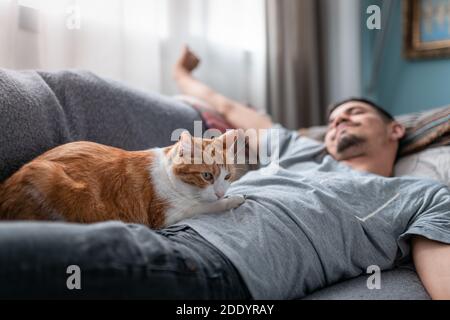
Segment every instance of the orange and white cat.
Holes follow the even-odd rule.
[[[214,145],[216,154],[211,154],[223,159],[227,151],[236,152],[234,144],[227,149],[227,138],[237,139],[237,131],[233,130],[215,139],[204,139],[192,137],[188,132],[184,132],[177,143],[170,147],[133,152],[90,142],[76,142],[63,145],[49,151],[27,164],[2,184],[0,188],[0,220],[60,220],[70,222],[90,223],[108,220],[120,220],[125,222],[145,224],[152,228],[161,228],[200,214],[226,211],[240,206],[245,200],[243,196],[224,197],[229,186],[239,175],[239,165],[216,161],[212,158],[195,162],[196,156],[195,149],[203,150]]]

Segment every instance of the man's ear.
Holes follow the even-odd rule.
[[[399,141],[405,136],[406,130],[404,126],[398,122],[396,121],[394,121],[391,125],[391,139],[395,141]]]

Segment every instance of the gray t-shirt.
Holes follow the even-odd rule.
[[[408,240],[411,235],[421,235],[433,240],[450,244],[450,189],[444,185],[434,181],[410,177],[388,178],[369,173],[357,171],[327,155],[323,144],[300,136],[296,132],[274,127],[280,133],[279,146],[279,170],[273,171],[269,165],[248,173],[230,187],[228,195],[247,195],[247,201],[237,209],[219,214],[204,215],[178,223],[189,225],[226,255],[239,271],[255,299],[285,299],[300,298],[315,290],[344,279],[354,277],[366,272],[369,266],[376,265],[383,270],[391,268],[408,255],[410,250]]]

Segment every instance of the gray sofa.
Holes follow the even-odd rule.
[[[199,114],[191,108],[173,99],[132,89],[114,81],[102,79],[88,72],[68,71],[54,73],[30,71],[19,72],[0,69],[0,152],[0,181],[4,180],[26,163],[38,155],[58,145],[77,140],[89,140],[130,150],[139,150],[171,144],[170,138],[173,129],[184,128],[193,131],[193,122],[200,119]],[[366,284],[369,275],[345,281],[311,294],[305,299],[429,299],[414,270],[410,265],[381,273],[381,289],[369,290]],[[22,222],[13,225],[3,222],[0,226],[0,297],[8,298],[8,281],[14,277],[14,270],[30,262],[24,252],[23,261],[20,260],[22,252],[41,249],[32,241],[26,242],[27,234],[40,234],[33,232],[33,228],[43,228],[41,224]],[[65,231],[60,233],[60,241],[71,241],[70,237],[80,236],[87,227],[62,224]],[[123,233],[117,231],[117,236],[111,234],[111,244],[130,240],[122,237]],[[134,250],[144,250],[135,238],[129,245]],[[9,259],[13,256],[20,261],[17,266],[11,267]],[[11,291],[11,297],[21,298],[21,290]],[[44,243],[48,246],[53,246],[57,254],[58,241]],[[89,237],[91,246],[100,248],[102,244],[95,245],[96,238]],[[51,266],[51,256],[41,258],[46,260]],[[14,233],[8,231],[9,226],[13,227]],[[45,297],[45,287],[40,289]],[[71,228],[76,228],[77,232],[70,232]],[[22,289],[26,290],[26,284],[22,284]],[[102,223],[95,227],[102,229]],[[124,229],[130,227],[123,224]]]

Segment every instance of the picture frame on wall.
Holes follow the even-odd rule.
[[[450,0],[403,0],[404,9],[404,55],[408,58],[412,59],[429,58],[450,58]]]

